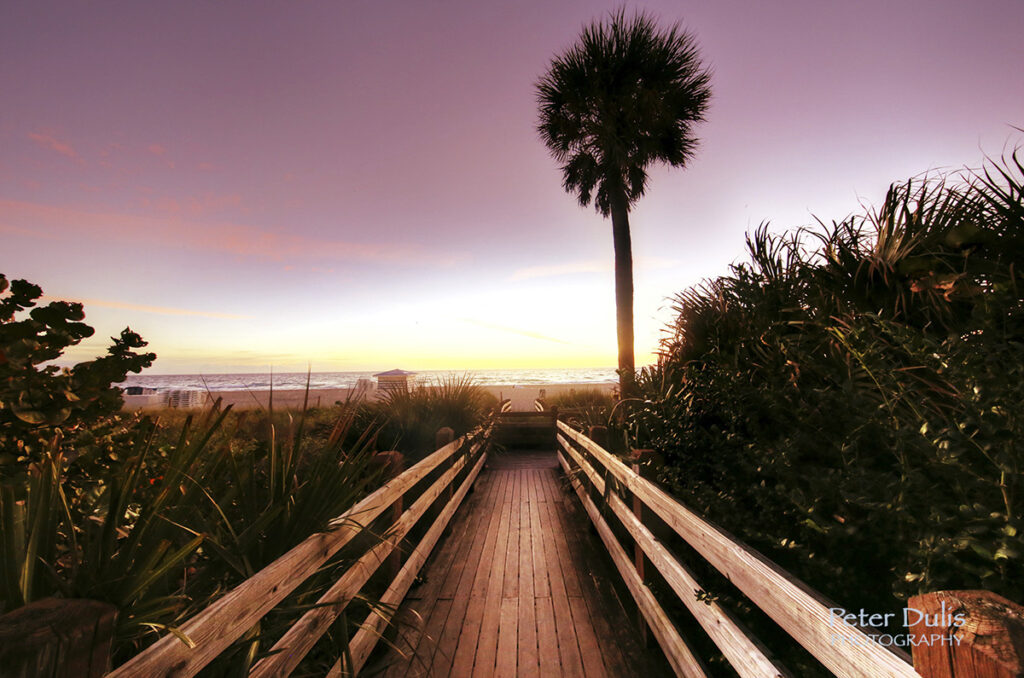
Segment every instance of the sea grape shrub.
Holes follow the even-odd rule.
[[[1021,503],[1024,490],[1024,333],[1024,282],[1017,267],[1024,256],[1024,168],[1016,157],[950,187],[938,181],[895,187],[875,214],[792,236],[770,236],[763,227],[749,239],[750,262],[735,266],[729,274],[676,297],[677,319],[662,347],[662,361],[639,375],[641,402],[630,410],[629,426],[636,447],[653,447],[665,460],[657,478],[688,504],[840,604],[882,612],[899,610],[910,594],[945,589],[989,589],[1015,600],[1024,600],[1024,547]],[[808,234],[822,242],[819,249],[807,247]]]
[[[55,300],[43,306],[36,306],[43,292],[39,286],[23,280],[9,281],[0,273],[0,429],[0,465],[26,464],[39,458],[43,450],[52,444],[56,434],[66,439],[81,434],[87,442],[95,439],[95,428],[120,410],[123,403],[119,389],[111,385],[123,381],[128,372],[137,373],[152,364],[156,354],[136,352],[147,344],[127,327],[108,349],[107,355],[66,368],[44,364],[59,358],[66,349],[93,335],[95,330],[85,323],[82,304]]]

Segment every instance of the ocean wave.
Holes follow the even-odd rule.
[[[308,375],[310,389],[354,388],[359,379],[373,379],[374,372],[356,372],[286,373],[154,375],[147,374],[129,375],[121,386],[136,386],[160,389],[197,389],[213,391],[255,390],[305,390]],[[617,382],[618,378],[614,368],[553,368],[549,369],[510,369],[469,371],[463,372],[432,370],[416,372],[418,383],[433,384],[452,376],[468,375],[477,383],[483,385],[524,385],[575,383],[600,383]]]

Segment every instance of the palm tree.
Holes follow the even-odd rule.
[[[615,255],[615,277],[620,386],[623,397],[633,392],[635,372],[633,340],[633,285],[629,210],[643,194],[648,181],[647,166],[658,161],[680,168],[693,158],[697,144],[691,128],[702,120],[710,98],[710,71],[702,64],[694,37],[676,25],[664,32],[658,30],[653,19],[641,13],[628,19],[622,9],[611,14],[609,23],[595,22],[584,29],[577,44],[555,59],[537,85],[540,114],[538,132],[556,160],[562,164],[564,189],[577,196],[582,207],[594,202],[597,212],[611,217]]]

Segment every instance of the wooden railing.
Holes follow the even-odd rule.
[[[117,678],[171,676],[178,677],[193,676],[248,631],[264,616],[389,508],[399,507],[406,493],[436,470],[445,470],[398,516],[381,541],[359,558],[271,649],[266,657],[255,665],[249,675],[260,678],[289,675],[371,577],[386,562],[396,563],[392,554],[431,505],[444,494],[443,508],[393,577],[380,602],[382,609],[398,606],[437,541],[485,464],[484,444],[488,432],[478,431],[451,441],[451,429],[442,429],[439,438],[447,434],[447,443],[415,465],[396,476],[330,523],[329,531],[314,534],[178,628],[188,643],[170,634],[116,669],[110,676]],[[377,610],[371,613],[349,644],[350,665],[335,664],[329,675],[355,675],[366,661],[386,621]],[[462,477],[461,483],[454,489],[456,479]]]
[[[905,653],[899,655],[873,640],[864,630],[843,620],[833,612],[838,608],[754,550],[699,517],[586,436],[559,421],[557,438],[561,463],[637,605],[677,675],[704,676],[704,669],[644,581],[644,558],[653,565],[740,676],[752,678],[790,674],[768,656],[762,645],[715,601],[698,599],[696,592],[704,590],[691,571],[672,554],[644,524],[643,513],[650,510],[835,675],[868,678],[919,677]],[[595,502],[595,497],[616,517],[638,548],[632,560],[605,519],[606,514]],[[634,504],[632,509],[625,503],[631,494]]]

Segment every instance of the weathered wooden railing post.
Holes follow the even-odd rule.
[[[0,617],[0,678],[98,678],[109,671],[111,646],[117,613],[116,606],[95,600],[46,598],[22,607]]]
[[[608,427],[596,425],[588,428],[587,437],[603,449],[607,449],[609,442]],[[634,546],[634,567],[641,581],[645,581],[645,559],[641,545],[635,541]],[[647,624],[642,612],[638,607],[637,614],[637,626],[640,630],[642,642],[646,648],[648,641]],[[631,508],[638,521],[643,522],[643,505],[641,500],[638,496],[634,495]],[[634,450],[631,469],[639,475],[640,470],[639,463],[644,460],[637,455],[645,450]]]
[[[404,469],[404,457],[401,452],[396,451],[378,452],[373,461],[383,469],[385,481],[390,480],[400,475]],[[389,578],[393,580],[398,574],[402,565],[402,553],[401,544],[396,544],[396,547],[387,558]],[[399,497],[392,505],[390,521],[393,525],[401,518],[403,511],[403,496]]]
[[[600,447],[607,449],[608,441],[608,430],[606,426],[594,425],[596,426],[590,426],[586,436]]]
[[[631,470],[639,476],[641,472],[641,464],[650,457],[652,450],[642,449],[634,449],[631,454]],[[640,542],[634,542],[634,566],[641,580],[645,582],[645,557]],[[634,493],[632,505],[632,511],[639,522],[643,524],[643,501]],[[642,615],[638,610],[638,625],[641,630],[641,635],[644,646],[648,645],[647,625]]]
[[[907,620],[913,640],[913,668],[924,678],[1024,678],[1024,607],[989,591],[944,591],[913,596],[908,603]]]
[[[453,429],[449,427],[442,427],[437,431],[435,439],[435,450],[440,449],[454,441],[455,437],[455,433]],[[445,489],[445,506],[450,501],[453,495],[453,490],[454,482]]]

